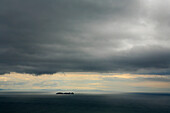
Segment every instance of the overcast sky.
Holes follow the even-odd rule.
[[[149,74],[169,74],[170,72],[170,14],[170,0],[0,0],[0,73],[2,74],[11,72],[41,74],[46,74],[58,72],[103,72],[126,73]]]
[[[80,90],[107,91],[160,92],[170,92],[170,19],[170,0],[0,0],[0,89],[19,89],[23,90],[34,89],[57,89]]]

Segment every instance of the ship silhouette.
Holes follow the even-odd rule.
[[[55,94],[75,94],[72,92],[58,92]]]

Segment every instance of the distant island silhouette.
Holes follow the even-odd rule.
[[[75,94],[72,92],[63,92],[65,93],[61,92],[57,92],[56,94]]]

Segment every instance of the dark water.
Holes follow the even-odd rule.
[[[93,95],[88,94],[62,95],[63,96],[49,94],[51,95],[36,94],[32,94],[28,95],[14,93],[8,94],[4,93],[0,93],[0,113],[170,113],[170,94],[148,94],[142,93],[144,94],[105,94],[101,95],[99,94]]]

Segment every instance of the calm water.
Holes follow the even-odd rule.
[[[85,94],[65,95],[61,95],[37,93],[37,94],[32,93],[28,94],[20,93],[0,93],[0,113],[170,113],[170,94],[144,94],[146,93],[140,94],[102,94],[104,95],[96,94],[97,95],[91,94]]]

